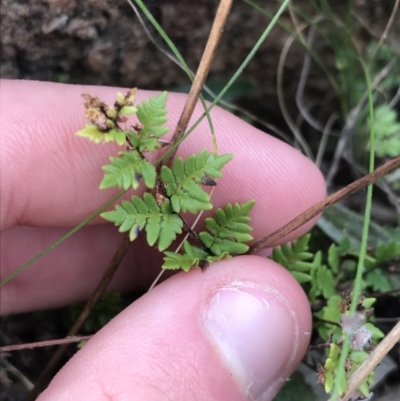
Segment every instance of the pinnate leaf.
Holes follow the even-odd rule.
[[[307,275],[308,277],[301,275],[295,275],[294,272],[307,273],[311,272],[315,268],[315,263],[311,261],[313,254],[308,251],[308,244],[310,237],[309,233],[290,244],[283,244],[279,247],[274,247],[272,254],[271,259],[285,267],[297,278],[297,277],[303,281],[301,282],[309,281],[310,275]]]
[[[192,268],[200,266],[203,262],[210,263],[230,256],[225,253],[217,256],[215,255],[211,255],[202,249],[198,247],[192,245],[186,240],[183,245],[183,253],[181,254],[173,252],[168,251],[164,252],[164,263],[162,267],[170,270],[183,269],[184,271],[188,271]]]
[[[88,124],[82,129],[76,132],[76,135],[82,137],[88,138],[89,140],[98,144],[104,141],[104,134],[103,132],[99,130],[97,126],[93,124]]]
[[[169,247],[176,238],[176,235],[182,233],[183,222],[179,216],[173,213],[168,200],[164,202],[161,208],[151,194],[145,192],[143,199],[137,196],[133,196],[131,201],[124,201],[121,205],[117,205],[114,210],[106,212],[101,214],[102,217],[118,226],[120,232],[129,232],[131,241],[135,240],[142,229],[146,231],[148,245],[153,246],[158,240],[158,247],[159,251],[163,251]]]
[[[201,186],[208,182],[210,178],[218,178],[222,175],[220,171],[225,164],[233,157],[228,154],[218,156],[213,153],[208,153],[204,149],[197,155],[191,155],[185,161],[181,158],[177,158],[174,162],[172,169],[166,166],[162,167],[160,175],[161,179],[165,185],[166,191],[171,200],[173,209],[177,214],[181,211],[186,212],[196,213],[201,210],[209,210],[213,207],[210,202],[210,196]]]
[[[375,151],[377,155],[381,157],[388,156],[395,157],[400,154],[400,124],[396,110],[391,108],[388,104],[383,104],[375,109],[375,120],[374,124],[375,128]]]
[[[119,145],[123,145],[126,141],[126,137],[125,132],[115,128],[105,132],[101,131],[96,125],[92,124],[88,124],[82,129],[77,132],[76,131],[76,135],[81,137],[85,137],[96,144],[104,142],[108,143],[109,142],[115,142]]]
[[[243,243],[252,240],[252,237],[249,233],[252,229],[249,224],[250,220],[249,214],[254,205],[255,201],[250,201],[244,204],[227,204],[224,209],[218,209],[214,217],[206,218],[205,223],[208,231],[201,232],[199,236],[203,244],[215,255],[219,255],[223,253],[232,254],[241,254],[246,253],[249,247]]]
[[[147,188],[152,188],[155,186],[156,178],[156,171],[154,166],[146,160],[142,158],[140,154],[136,151],[132,151],[128,152],[120,152],[120,156],[116,158],[114,157],[110,157],[111,164],[102,167],[105,172],[105,175],[100,185],[101,189],[109,188],[115,186],[123,188],[126,190],[132,187],[132,188],[137,189],[141,178],[142,178]]]
[[[393,286],[391,281],[387,273],[379,268],[375,268],[375,269],[369,272],[365,275],[365,279],[368,285],[371,286],[374,291],[378,292],[385,292],[389,291],[393,289]]]
[[[376,259],[378,264],[379,263],[389,261],[400,255],[400,243],[399,241],[389,240],[388,242],[384,243],[379,243],[377,246],[375,253]]]
[[[163,253],[165,254],[163,268],[169,270],[174,270],[181,269],[187,272],[192,268],[198,266],[199,260],[198,258],[193,258],[187,254],[183,254],[167,251]]]
[[[139,136],[140,140],[139,141],[138,147],[140,151],[153,151],[161,146],[157,139],[168,133],[168,127],[165,125],[167,121],[167,110],[165,107],[167,92],[162,92],[161,94],[155,97],[150,97],[148,101],[146,99],[137,105],[137,112],[136,114],[143,127],[140,131]]]

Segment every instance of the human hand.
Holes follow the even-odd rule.
[[[203,274],[199,269],[174,275],[128,307],[93,337],[66,365],[56,376],[39,400],[221,400],[270,400],[303,357],[310,338],[311,318],[307,299],[301,288],[287,271],[273,262],[259,256],[241,256],[212,264]],[[85,124],[81,94],[90,93],[110,102],[115,98],[116,89],[23,81],[1,81],[0,87],[1,259],[1,278],[6,276],[80,222],[114,195],[113,191],[100,191],[98,187],[102,177],[101,166],[107,163],[109,155],[116,152],[114,145],[95,146],[73,134]],[[221,109],[212,109],[220,153],[233,153],[234,158],[224,169],[213,198],[214,206],[219,207],[229,202],[244,202],[252,198],[257,200],[252,212],[253,237],[257,239],[275,230],[324,197],[325,188],[322,176],[314,165],[293,148],[261,132]],[[59,246],[2,288],[1,313],[6,314],[60,306],[87,298],[92,292],[121,240],[116,228],[99,218]],[[160,269],[161,258],[139,238],[133,243],[110,286],[113,291],[146,290]],[[180,147],[177,154],[184,157],[205,147],[213,149],[207,124],[204,120]],[[172,131],[185,101],[185,95],[168,94],[169,125]],[[312,221],[284,239],[290,240],[304,233],[312,226]],[[139,91],[138,101],[149,96],[149,92]],[[202,111],[198,106],[194,115],[199,116]]]

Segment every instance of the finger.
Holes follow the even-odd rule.
[[[187,274],[181,273],[155,288],[125,310],[97,334],[70,360],[40,397],[38,401],[81,399],[91,401],[136,399],[159,400],[170,399],[177,400],[271,400],[277,391],[299,362],[306,350],[310,336],[310,314],[308,302],[302,290],[287,271],[270,261],[256,256],[244,256],[214,264],[204,274],[197,270]]]
[[[4,315],[65,306],[74,302],[86,300],[94,291],[122,241],[123,237],[112,225],[107,225],[85,227],[35,263],[1,288],[0,315]],[[66,229],[62,228],[45,229],[22,226],[17,226],[1,234],[0,267],[3,273],[14,271],[48,247],[66,233]],[[159,272],[162,264],[162,255],[153,248],[150,259],[148,250],[144,237],[139,237],[129,249],[107,289],[125,293],[130,291],[145,292]]]
[[[98,187],[103,174],[101,166],[108,163],[108,157],[117,153],[115,145],[96,145],[73,134],[85,125],[81,94],[89,92],[111,103],[115,100],[116,89],[110,88],[76,86],[24,81],[2,81],[1,102],[2,115],[1,124],[1,156],[2,188],[1,221],[3,230],[15,225],[70,227],[76,225],[113,196],[115,191],[99,191]],[[258,237],[278,228],[325,195],[324,181],[317,168],[296,150],[276,139],[264,134],[223,110],[214,108],[212,115],[221,153],[233,153],[235,158],[223,169],[224,179],[219,181],[213,200],[216,206],[231,202],[243,202],[251,198],[257,201],[254,212],[257,217],[254,226],[254,234]],[[180,154],[184,156],[204,148],[213,149],[208,124],[204,121],[180,148]],[[185,101],[185,95],[171,94],[168,99],[169,125],[174,128]],[[141,91],[138,95],[138,101],[149,96],[148,92]],[[193,121],[203,111],[198,106]]]

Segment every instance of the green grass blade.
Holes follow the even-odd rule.
[[[361,291],[362,277],[367,250],[367,243],[371,213],[373,184],[370,184],[367,188],[366,206],[365,210],[364,219],[363,232],[357,269],[353,290],[353,295],[350,310],[353,314],[356,310],[358,298]],[[369,172],[373,172],[375,159],[374,146],[375,139],[374,128],[374,108],[372,91],[371,80],[366,66],[363,60],[359,59],[363,68],[367,84],[368,96],[370,127],[370,142],[369,167]],[[349,350],[350,342],[350,335],[344,332],[345,336],[337,370],[338,378],[335,382],[332,394],[332,401],[337,401],[339,396],[339,386],[344,373],[344,369]]]

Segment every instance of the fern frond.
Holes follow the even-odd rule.
[[[140,152],[147,151],[153,152],[162,146],[157,140],[168,132],[168,127],[165,125],[167,121],[167,110],[165,107],[167,92],[163,92],[158,96],[154,97],[150,97],[148,101],[145,100],[138,104],[136,115],[143,126],[138,135],[138,143],[136,145]]]
[[[126,140],[126,136],[124,131],[121,131],[115,128],[109,131],[105,132],[101,131],[96,125],[92,124],[88,124],[82,129],[76,132],[76,136],[84,137],[97,144],[104,142],[115,142],[119,145],[125,144]]]
[[[136,150],[127,152],[128,151],[120,152],[120,157],[110,157],[111,164],[103,166],[103,170],[105,171],[105,175],[100,185],[100,189],[104,189],[116,186],[126,189],[132,188],[137,189],[141,178],[142,178],[147,188],[152,188],[155,186],[156,178],[156,170],[154,166],[141,156]]]
[[[181,211],[186,212],[196,213],[201,210],[210,210],[212,207],[209,194],[200,185],[213,185],[217,184],[210,178],[220,178],[222,175],[220,171],[225,164],[232,158],[232,155],[226,154],[218,156],[213,153],[208,153],[204,149],[197,155],[191,155],[185,161],[181,158],[177,158],[174,162],[172,169],[166,166],[162,167],[160,175],[161,179],[165,185],[166,191],[171,200],[173,209],[177,214]]]
[[[289,244],[283,244],[279,247],[274,247],[272,254],[271,259],[285,267],[293,273],[295,271],[301,273],[308,273],[313,269],[313,264],[310,260],[313,258],[313,254],[308,252],[308,243],[310,239],[310,234],[308,234]],[[304,281],[305,277],[302,277],[302,281]]]
[[[164,263],[162,267],[170,270],[183,269],[184,271],[188,271],[192,268],[201,266],[203,268],[207,267],[209,263],[226,258],[231,256],[225,253],[217,256],[211,255],[202,249],[198,247],[192,245],[186,240],[183,245],[183,254],[167,251],[164,252]]]
[[[102,217],[118,226],[120,232],[130,232],[130,241],[136,239],[142,229],[146,231],[148,245],[153,246],[158,240],[158,247],[159,251],[163,251],[169,247],[176,238],[176,235],[182,233],[183,224],[182,220],[178,215],[174,214],[168,200],[166,200],[160,208],[153,196],[148,193],[144,193],[143,199],[137,196],[133,196],[131,201],[124,201],[121,205],[117,205],[114,210],[106,212],[101,214]]]
[[[252,237],[249,233],[252,229],[249,225],[250,217],[248,216],[254,205],[255,201],[250,201],[241,205],[237,204],[233,205],[227,204],[224,209],[218,209],[213,217],[207,218],[205,222],[208,232],[204,231],[199,233],[199,237],[203,244],[215,255],[219,255],[223,253],[234,254],[243,254],[250,248],[244,242],[252,241]]]

